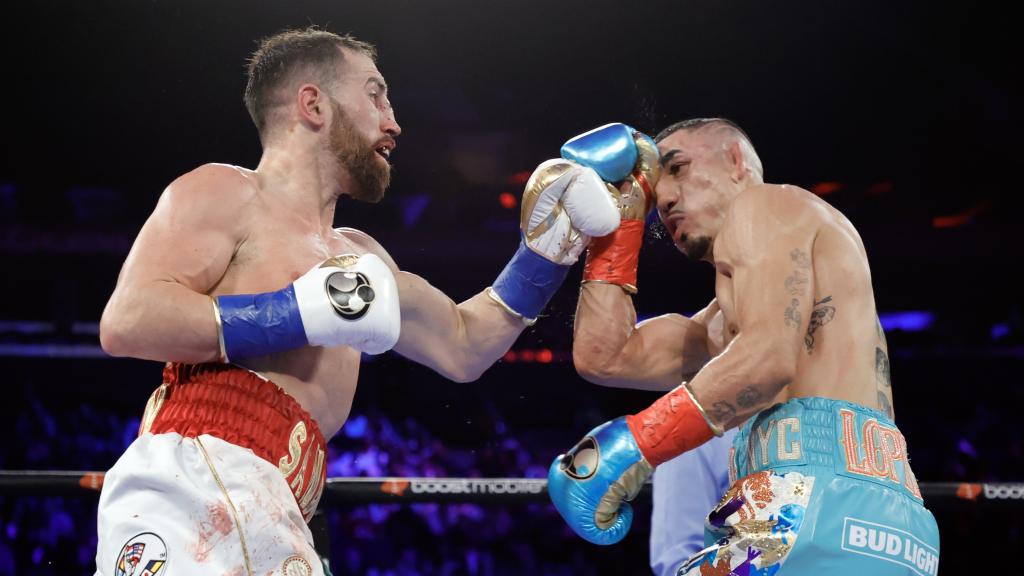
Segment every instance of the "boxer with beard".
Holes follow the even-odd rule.
[[[165,190],[130,251],[100,322],[100,343],[109,354],[166,362],[162,384],[151,394],[137,438],[107,474],[99,503],[97,574],[323,574],[306,523],[315,510],[325,482],[325,442],[345,424],[354,398],[362,353],[378,354],[391,349],[457,382],[473,381],[506,352],[524,328],[534,321],[592,235],[606,235],[618,226],[618,214],[603,182],[592,169],[561,160],[544,162],[527,184],[524,195],[519,249],[492,285],[459,305],[417,275],[401,271],[382,246],[364,232],[333,226],[339,197],[380,202],[391,177],[389,160],[401,132],[371,45],[351,37],[311,29],[282,32],[265,40],[249,62],[245,103],[259,133],[263,152],[256,170],[210,163],[178,178]]]

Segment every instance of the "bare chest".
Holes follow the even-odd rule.
[[[222,293],[228,294],[269,292],[283,288],[329,257],[346,253],[363,254],[364,250],[340,234],[334,233],[329,237],[297,227],[268,222],[265,226],[257,226],[239,246],[221,281],[214,290],[214,295]]]
[[[335,231],[328,237],[297,227],[268,222],[253,229],[236,251],[228,268],[211,294],[254,294],[282,289],[328,257],[348,253],[363,254],[366,249]],[[352,348],[341,346],[329,348],[306,347],[265,356],[246,359],[240,364],[265,376],[297,400],[317,421],[328,438],[338,430],[347,418],[358,380],[360,353]]]

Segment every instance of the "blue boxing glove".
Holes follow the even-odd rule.
[[[617,543],[625,536],[631,525],[633,514],[631,506],[624,502],[634,499],[654,469],[643,456],[623,416],[595,428],[566,454],[558,456],[549,468],[548,481],[549,496],[559,513],[578,535],[592,543],[606,545]]]
[[[643,139],[644,147],[652,149],[657,155],[657,147],[653,139],[627,125],[619,123],[612,123],[600,127],[575,137],[565,143],[560,151],[563,158],[591,168],[606,182],[615,184],[623,181],[632,174],[640,157],[636,138]]]
[[[592,238],[606,236],[619,228],[620,216],[617,200],[620,192],[609,184],[622,181],[631,174],[639,156],[634,138],[635,130],[622,124],[609,124],[571,139],[562,148],[562,159],[549,160],[540,165],[527,183],[521,206],[521,243],[516,253],[488,291],[488,295],[511,312],[532,323],[562,283],[571,265],[575,263]]]
[[[635,414],[618,418],[595,428],[568,453],[557,458],[549,469],[548,484],[549,495],[559,512],[576,533],[588,541],[598,544],[613,544],[621,540],[629,529],[632,518],[632,508],[626,502],[634,498],[656,466],[707,441],[713,436],[722,434],[722,427],[712,422],[685,383],[662,396],[647,408]]]
[[[373,254],[354,255],[348,254],[327,259],[281,290],[260,294],[222,295],[213,300],[219,328],[222,360],[227,362],[289,350],[310,345],[327,347],[345,345],[370,354],[379,354],[393,347],[399,338],[401,322],[397,285],[392,271],[381,258]]]

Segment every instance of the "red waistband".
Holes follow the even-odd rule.
[[[185,437],[196,437],[207,434],[244,448],[249,448],[258,456],[280,469],[307,521],[315,510],[326,479],[326,444],[317,423],[299,403],[275,384],[248,370],[229,364],[186,364],[168,363],[163,372],[163,383],[150,397],[139,433],[177,433]]]

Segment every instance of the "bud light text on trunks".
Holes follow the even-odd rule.
[[[884,561],[892,562],[902,565],[923,576],[936,576],[938,569],[939,558],[938,550],[928,545],[911,533],[892,527],[849,517],[845,517],[841,548],[848,552],[874,557]]]

